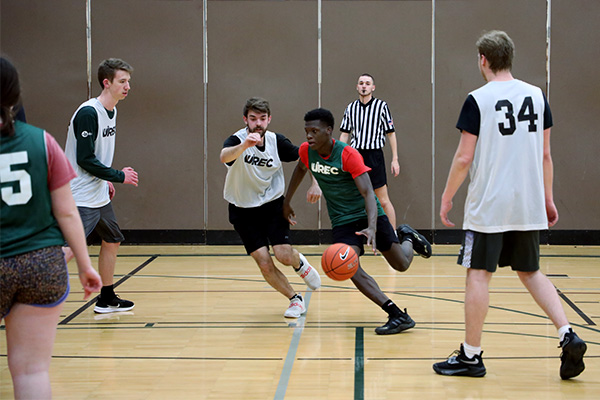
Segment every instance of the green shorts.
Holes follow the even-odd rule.
[[[479,269],[484,269],[490,272],[495,272],[498,265],[501,267],[511,266],[512,270],[518,271],[531,272],[539,270],[539,231],[512,231],[497,233],[484,233],[467,230],[464,234],[463,240],[458,259],[458,264],[468,268]]]

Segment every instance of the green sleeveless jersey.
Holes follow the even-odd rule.
[[[326,200],[329,216],[333,227],[347,224],[354,221],[367,218],[364,199],[354,182],[353,178],[371,170],[364,163],[361,155],[354,149],[341,141],[334,141],[334,146],[331,155],[326,159],[322,158],[316,151],[311,149],[306,142],[301,145],[299,151],[301,160],[309,169],[317,181]],[[386,215],[376,197],[378,216]]]
[[[48,186],[48,161],[44,130],[18,121],[15,124],[15,136],[0,138],[0,191],[1,195],[0,218],[0,258],[8,257],[51,246],[64,244],[64,238],[52,213],[50,192]]]

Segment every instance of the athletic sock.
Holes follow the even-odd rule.
[[[383,304],[381,308],[391,317],[394,317],[400,315],[401,313],[400,309],[393,303],[391,299],[390,299]]]
[[[290,301],[294,299],[295,298],[297,298],[302,301],[303,299],[301,295],[297,293],[295,295],[288,299],[290,300]]]
[[[565,334],[569,332],[572,329],[570,325],[568,324],[567,324],[558,329],[559,342],[562,342],[564,339]]]
[[[481,353],[481,347],[477,347],[471,346],[464,342],[463,344],[463,348],[466,356],[470,359],[471,359],[476,355],[480,355]]]
[[[303,262],[301,258],[299,258],[299,263],[298,267],[294,267],[293,265],[293,268],[296,272],[300,270],[302,268],[303,264]]]
[[[108,300],[112,300],[116,295],[114,291],[114,285],[107,285],[109,286],[104,286],[101,288],[101,292],[100,297],[103,299]]]

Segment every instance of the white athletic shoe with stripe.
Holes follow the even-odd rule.
[[[307,311],[303,299],[301,296],[296,296],[290,300],[289,308],[284,312],[284,317],[289,318],[298,318]]]
[[[321,285],[321,279],[319,274],[316,269],[311,266],[303,254],[299,253],[300,261],[300,268],[296,272],[304,281],[309,288],[313,290],[317,290]]]

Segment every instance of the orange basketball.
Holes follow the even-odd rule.
[[[321,264],[323,270],[328,277],[334,280],[341,281],[349,279],[353,277],[357,270],[359,265],[359,259],[357,254],[351,246],[343,243],[335,243],[327,248],[322,255]]]

